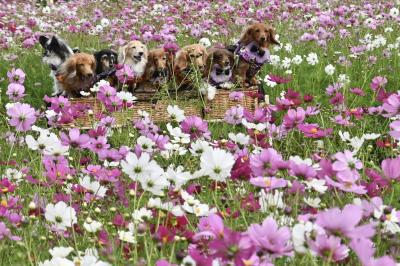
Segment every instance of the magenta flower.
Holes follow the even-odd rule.
[[[88,146],[89,150],[90,150],[95,153],[101,153],[108,149],[110,146],[110,144],[107,144],[107,138],[103,136],[98,136],[100,137],[90,139]]]
[[[197,116],[191,116],[187,117],[182,121],[180,125],[183,132],[190,135],[191,139],[196,139],[202,137],[209,138],[210,134],[211,134],[209,130],[208,129],[208,123]]]
[[[360,88],[353,88],[349,90],[351,91],[350,92],[358,96],[364,96],[365,94],[365,92]]]
[[[9,99],[15,102],[19,101],[20,100],[25,96],[24,91],[25,93],[25,89],[24,86],[18,83],[12,83],[8,85],[8,86],[6,94],[8,95]]]
[[[281,178],[271,177],[257,177],[249,179],[251,180],[248,181],[255,186],[264,188],[268,191],[273,189],[278,188],[286,187],[287,185],[287,181]]]
[[[7,76],[9,80],[10,83],[14,83],[23,84],[26,76],[22,69],[18,68],[19,69],[15,69],[13,68],[12,70],[7,72]]]
[[[35,123],[36,119],[36,114],[35,109],[30,106],[29,104],[21,103],[16,103],[7,109],[7,115],[10,117],[9,122],[10,125],[15,127],[17,131],[25,131],[23,132],[30,130],[33,124]]]
[[[327,136],[331,134],[333,130],[332,128],[324,129],[318,128],[320,127],[316,124],[301,124],[296,127],[304,134],[305,137],[314,138],[322,138]]]
[[[234,101],[239,101],[243,99],[244,95],[244,93],[239,91],[234,91],[229,94],[229,99],[233,100]]]
[[[373,78],[371,83],[370,86],[373,91],[378,91],[380,89],[384,89],[388,81],[387,81],[386,77],[378,76],[377,76]]]
[[[343,235],[353,239],[362,237],[369,238],[373,237],[375,233],[375,224],[371,223],[365,225],[357,226],[361,220],[363,215],[363,211],[361,207],[354,205],[347,205],[341,210],[338,208],[333,208],[317,214],[317,218],[316,223],[324,229],[334,235]]]
[[[392,94],[385,100],[382,106],[383,110],[387,113],[383,116],[388,117],[392,117],[397,115],[400,111],[400,95],[398,94]]]
[[[399,179],[400,177],[400,157],[396,157],[398,158],[388,159],[386,159],[382,161],[381,166],[385,176],[390,179]]]
[[[77,128],[73,128],[69,130],[68,135],[66,133],[62,132],[60,134],[60,138],[63,145],[68,146],[68,145],[74,148],[80,147],[81,148],[85,147],[85,145],[89,143],[90,137],[86,134],[80,134],[80,130]]]
[[[325,259],[329,261],[335,261],[335,262],[343,260],[347,257],[349,252],[349,248],[345,245],[341,244],[341,239],[335,236],[320,235],[316,237],[315,241],[309,241],[309,245],[312,251],[313,251],[320,256]]]
[[[7,228],[5,223],[1,221],[0,222],[0,240],[1,240],[6,237],[11,240],[15,241],[19,241],[23,238],[21,238],[17,236],[12,235],[12,234],[9,228]]]
[[[272,175],[276,174],[276,173],[279,168],[279,167],[283,162],[282,156],[274,149],[273,148],[269,148],[261,151],[261,153],[254,155],[251,156],[250,161],[250,166],[252,170],[254,176],[259,176]]]
[[[301,178],[305,180],[314,178],[317,174],[315,169],[311,166],[307,165],[303,163],[298,164],[292,161],[291,160],[289,165],[290,167],[289,171],[290,175],[295,176]]]
[[[257,224],[253,224],[248,227],[247,233],[249,237],[255,246],[261,251],[265,251],[271,255],[271,257],[276,258],[284,256],[292,256],[293,254],[292,250],[293,250],[291,243],[290,245],[291,233],[289,227],[283,227],[279,228],[276,222],[273,218],[269,217],[263,221],[261,225]]]
[[[99,92],[97,94],[97,98],[104,103],[112,96],[116,96],[116,92],[117,93],[115,88],[109,85],[104,85],[99,88]]]
[[[195,235],[194,238],[196,240],[201,238],[205,236],[208,237],[217,238],[221,238],[224,236],[225,228],[222,218],[218,215],[216,214],[212,214],[207,217],[204,217],[199,220],[198,227],[200,231],[200,232]]]

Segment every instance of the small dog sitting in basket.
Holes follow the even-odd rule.
[[[212,47],[207,49],[208,56],[206,62],[205,72],[204,74],[208,83],[211,85],[216,87],[217,89],[222,87],[226,84],[231,81],[232,75],[232,69],[234,65],[234,57],[233,53],[224,48],[218,47]]]

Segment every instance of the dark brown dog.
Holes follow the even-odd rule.
[[[207,56],[207,52],[205,47],[199,44],[193,44],[183,47],[176,55],[174,65],[174,72],[176,80],[178,86],[190,83],[188,76],[189,72],[193,71],[194,69],[198,68],[202,74],[205,68]]]
[[[207,49],[208,56],[206,61],[206,65],[204,74],[207,78],[208,82],[212,85],[218,86],[223,83],[230,81],[232,74],[232,69],[234,65],[234,57],[233,53],[223,48],[212,47],[212,48]]]
[[[234,69],[234,77],[236,81],[243,85],[255,85],[257,82],[255,76],[261,68],[263,64],[269,60],[269,48],[271,44],[279,45],[279,43],[276,39],[274,30],[271,26],[261,23],[256,23],[247,27],[242,35],[234,52],[239,55],[239,61],[237,65]]]
[[[57,72],[56,76],[64,95],[71,97],[80,97],[80,91],[87,91],[93,84],[95,80],[95,76],[96,62],[94,56],[89,54],[83,53],[78,53],[70,56],[61,66],[60,71]]]

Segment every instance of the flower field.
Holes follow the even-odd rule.
[[[241,1],[154,1],[58,1],[47,5],[38,1],[0,0],[0,136],[0,265],[91,266],[122,265],[190,266],[351,265],[374,266],[395,266],[400,262],[400,154],[398,146],[400,139],[400,1],[267,1],[263,0]],[[170,46],[175,48],[201,42],[206,45],[231,45],[236,43],[245,27],[256,21],[272,25],[280,44],[270,47],[270,62],[257,74],[262,92],[251,96],[261,101],[254,111],[237,105],[227,110],[223,121],[213,121],[194,115],[186,115],[174,97],[164,95],[169,104],[164,113],[170,118],[167,122],[153,122],[146,111],[126,126],[117,128],[114,115],[136,105],[135,93],[120,91],[103,80],[89,90],[106,107],[100,117],[90,113],[96,120],[89,129],[61,126],[75,122],[86,111],[64,96],[51,96],[53,85],[49,66],[43,63],[39,35],[53,32],[81,51],[91,54],[104,48],[118,49],[129,41],[139,39],[150,48]],[[246,96],[240,91],[231,91],[228,99],[235,101]]]

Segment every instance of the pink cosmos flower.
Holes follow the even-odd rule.
[[[347,205],[341,210],[338,208],[333,208],[317,214],[317,218],[316,223],[324,229],[332,234],[336,235],[340,234],[348,237],[352,239],[363,237],[366,238],[370,238],[374,236],[375,232],[375,224],[372,223],[364,225],[357,226],[360,222],[362,218],[363,214],[362,208],[358,206],[354,205]]]
[[[242,106],[236,106],[238,107],[233,107],[227,110],[225,114],[224,121],[229,124],[236,125],[240,124],[244,116],[244,110]]]
[[[99,153],[103,152],[110,147],[110,144],[107,144],[107,138],[103,136],[100,136],[96,138],[91,138],[88,145],[89,150],[90,150],[95,153]]]
[[[208,129],[208,123],[197,116],[191,116],[187,117],[182,121],[180,125],[183,132],[190,135],[191,139],[196,139],[202,137],[209,138],[210,134],[211,134],[209,130]]]
[[[392,94],[385,100],[382,106],[383,110],[387,113],[383,116],[388,117],[392,117],[397,115],[400,111],[400,95],[398,94]]]
[[[284,256],[293,256],[293,249],[290,243],[291,235],[290,229],[287,226],[279,228],[278,225],[274,219],[269,217],[264,220],[262,224],[253,224],[248,227],[247,233],[249,237],[253,243],[259,250],[264,251],[271,255],[272,258],[276,258]]]
[[[18,83],[12,83],[8,85],[8,86],[6,94],[8,95],[9,99],[15,102],[19,101],[20,100],[25,96],[24,91],[25,93],[25,89],[24,86]]]
[[[10,117],[9,122],[10,125],[15,127],[17,131],[22,131],[24,132],[30,130],[33,124],[35,123],[36,119],[36,114],[35,109],[30,106],[29,104],[23,103],[14,103],[13,106],[7,109],[7,115]]]
[[[23,84],[26,76],[22,69],[18,68],[19,69],[15,69],[13,68],[12,70],[7,72],[7,76],[9,80],[10,83],[14,83]]]
[[[373,91],[377,91],[379,89],[383,89],[387,83],[389,81],[385,78],[387,77],[377,76],[373,78],[371,84],[370,83],[371,88]]]
[[[351,87],[350,92],[358,96],[364,96],[365,94],[365,92],[360,88],[352,88]]]
[[[320,127],[316,124],[301,124],[296,127],[304,134],[304,136],[311,138],[322,138],[327,136],[331,134],[333,130],[332,128],[324,129],[318,128]]]
[[[394,179],[395,180],[400,178],[400,157],[396,157],[398,158],[388,159],[386,159],[382,161],[381,166],[385,176],[390,179]]]
[[[134,73],[132,69],[129,65],[124,64],[119,68],[118,68],[115,74],[119,82],[123,84],[126,84],[128,81],[133,80],[134,76]]]
[[[399,141],[400,141],[400,120],[396,120],[398,121],[395,121],[390,124],[390,128],[392,129],[389,133],[392,137]]]
[[[343,151],[345,152],[339,152],[334,155],[336,161],[332,164],[333,170],[340,172],[345,171],[361,170],[363,166],[362,162],[358,159],[354,157],[352,152],[348,150]]]
[[[17,236],[12,235],[12,234],[9,228],[7,228],[5,223],[1,221],[0,222],[0,240],[1,240],[6,237],[11,240],[15,241],[19,241],[23,238],[21,238]]]
[[[356,254],[360,260],[362,266],[395,266],[397,265],[393,258],[389,256],[385,256],[378,258],[374,258],[375,251],[374,244],[371,240],[364,238],[360,238],[358,239],[354,239],[354,240],[350,242],[350,246]]]
[[[244,95],[244,93],[239,91],[234,91],[229,94],[229,99],[233,100],[234,101],[241,101],[239,100],[243,99]]]
[[[273,189],[285,187],[287,186],[287,181],[282,178],[270,177],[256,177],[250,179],[249,182],[255,186],[264,188],[268,191]]]
[[[73,128],[69,130],[68,135],[66,133],[62,132],[60,134],[60,138],[63,145],[68,146],[68,145],[74,148],[80,147],[81,148],[85,147],[85,145],[89,143],[90,137],[86,134],[80,134],[80,130],[77,128]]]
[[[304,122],[306,114],[305,110],[301,107],[297,107],[297,109],[296,110],[292,109],[289,109],[287,113],[284,117],[283,120],[283,124],[284,124],[286,128],[292,128]]]
[[[268,148],[261,151],[261,153],[254,155],[251,156],[250,161],[250,166],[252,170],[254,176],[258,176],[273,175],[276,173],[279,168],[280,165],[284,162],[282,157],[276,150],[272,148]]]
[[[349,250],[349,248],[345,245],[341,244],[341,239],[335,236],[330,236],[319,234],[314,241],[309,241],[309,245],[311,249],[312,250],[316,253],[323,258],[327,260],[332,260],[336,262],[344,259],[348,256]]]

